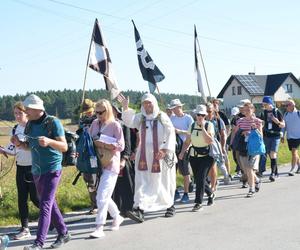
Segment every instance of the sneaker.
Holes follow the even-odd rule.
[[[121,225],[124,220],[124,218],[122,216],[118,215],[113,221],[111,226],[110,229],[111,231],[115,231],[119,230],[119,226]]]
[[[90,215],[92,215],[97,214],[98,210],[97,208],[91,208],[93,209],[89,210],[87,214]]]
[[[255,183],[255,192],[259,192],[261,184],[261,180],[260,179],[256,182]]]
[[[91,238],[101,238],[105,236],[105,235],[103,231],[103,226],[101,226],[98,228],[92,233],[90,235]]]
[[[25,250],[39,250],[43,248],[35,243],[34,244],[30,246],[26,246],[22,249]]]
[[[188,203],[189,201],[189,197],[187,193],[184,193],[180,201],[182,203]]]
[[[135,209],[132,211],[127,211],[126,213],[127,217],[137,222],[137,223],[141,223],[144,222],[144,216],[143,211],[138,208],[136,209]]]
[[[198,212],[196,211],[202,210],[203,206],[202,208],[202,204],[198,203],[196,203],[192,209],[193,212]]]
[[[298,166],[296,173],[296,174],[300,174],[300,166]]]
[[[14,240],[20,240],[25,239],[31,237],[30,231],[29,228],[26,228],[22,227],[19,232],[15,235],[13,237]]]
[[[295,175],[293,171],[290,171],[288,174],[288,176],[294,176]]]
[[[181,197],[180,194],[176,188],[174,198],[174,202],[180,200]]]
[[[67,231],[65,235],[59,234],[57,237],[57,238],[54,243],[52,243],[50,247],[53,248],[58,248],[62,246],[66,243],[70,241],[71,239],[71,234],[68,232]]]
[[[272,173],[269,177],[269,180],[272,182],[276,181],[275,180],[274,176],[276,176]]]
[[[215,197],[215,193],[212,193],[208,198],[207,206],[209,206],[213,205],[213,204]]]
[[[250,198],[253,197],[254,193],[253,191],[249,191],[247,195],[246,194],[246,198]]]

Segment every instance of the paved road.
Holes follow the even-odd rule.
[[[90,250],[101,249],[143,250],[148,249],[174,249],[229,250],[247,250],[286,249],[291,250],[300,248],[300,238],[299,234],[300,224],[300,214],[298,210],[300,203],[300,174],[289,178],[286,173],[288,169],[283,167],[281,177],[274,183],[270,183],[267,177],[263,179],[261,191],[252,198],[245,198],[248,189],[240,189],[241,185],[238,181],[226,186],[220,185],[217,194],[215,205],[211,207],[205,207],[201,212],[190,212],[194,203],[184,204],[177,204],[177,215],[173,218],[163,218],[163,212],[146,214],[146,221],[140,225],[126,219],[118,232],[105,231],[106,237],[102,239],[89,239],[89,234],[94,230],[94,217],[87,217],[68,226],[73,236],[72,240],[61,249],[86,249]],[[24,241],[12,242],[9,249],[23,249],[23,245],[31,243],[32,239]],[[55,234],[50,234],[45,246],[48,247],[55,238]]]

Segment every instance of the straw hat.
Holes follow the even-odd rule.
[[[180,106],[180,107],[184,105],[184,103],[181,103],[180,99],[175,99],[171,100],[171,101],[169,105],[170,109],[174,109],[175,107]]]
[[[92,100],[88,99],[84,99],[84,100],[81,107],[81,112],[85,114],[87,113],[94,112],[94,108],[95,104]]]

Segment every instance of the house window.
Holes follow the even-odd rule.
[[[232,95],[236,95],[235,91],[235,87],[233,85],[232,90]]]
[[[292,93],[293,92],[292,89],[292,84],[286,84],[285,87],[286,87],[285,90],[286,93]]]
[[[243,87],[239,86],[237,88],[237,95],[242,95],[242,88]]]

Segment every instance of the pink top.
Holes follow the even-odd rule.
[[[259,128],[261,126],[262,122],[263,121],[255,117],[250,118],[252,119],[248,119],[245,117],[242,118],[240,118],[237,122],[237,126],[244,131],[249,131],[251,130],[251,126],[254,122],[255,123],[257,128]]]
[[[102,126],[99,120],[95,119],[92,123],[89,129],[89,132],[92,138],[95,140],[99,139],[100,135],[101,134],[112,137],[116,138],[116,142],[112,144],[116,147],[113,158],[112,159],[112,163],[104,169],[107,169],[118,174],[119,174],[120,168],[120,154],[124,149],[125,145],[123,131],[121,126],[119,122],[115,121],[112,122]]]

